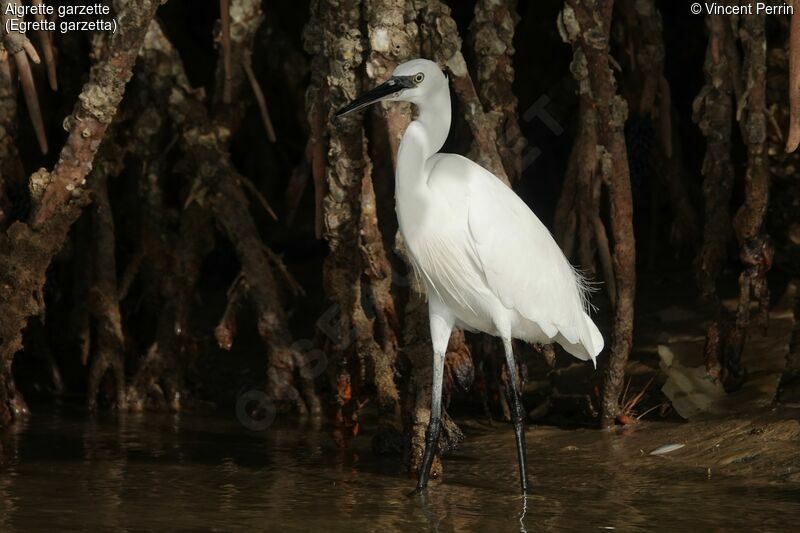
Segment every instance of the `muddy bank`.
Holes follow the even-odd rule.
[[[689,475],[705,477],[710,481],[726,478],[743,478],[747,484],[786,485],[800,489],[800,408],[780,407],[747,416],[686,422],[644,422],[603,433],[595,439],[586,436],[591,430],[562,430],[549,427],[537,427],[530,431],[536,440],[565,452],[575,452],[584,442],[580,451],[600,457],[609,454],[608,461],[618,461],[619,468],[624,472],[663,466],[675,467]],[[668,447],[677,448],[670,452]]]

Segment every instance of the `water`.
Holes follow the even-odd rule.
[[[648,456],[640,438],[588,430],[530,429],[527,437],[535,493],[524,500],[517,492],[516,462],[512,434],[506,426],[469,425],[467,442],[446,458],[446,482],[433,484],[425,497],[406,498],[415,482],[403,474],[395,459],[377,459],[372,455],[368,437],[358,437],[346,452],[337,448],[321,423],[280,421],[266,432],[248,432],[232,416],[154,415],[128,416],[123,420],[86,420],[81,413],[40,414],[0,439],[5,465],[0,467],[0,531],[65,531],[95,529],[148,530],[387,531],[617,531],[738,530],[779,531],[795,528],[800,517],[800,483],[751,483],[746,477],[710,477],[702,464],[689,464],[664,456]]]

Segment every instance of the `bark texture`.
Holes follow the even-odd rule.
[[[0,362],[3,372],[0,388],[0,422],[7,423],[23,410],[24,403],[15,388],[10,370],[14,355],[22,346],[21,332],[30,317],[41,312],[43,304],[42,291],[48,266],[64,242],[68,230],[89,200],[84,183],[104,135],[114,116],[121,100],[146,31],[159,2],[148,0],[137,2],[118,0],[115,4],[116,14],[127,21],[109,41],[107,54],[92,69],[73,112],[65,123],[69,128],[69,135],[52,173],[43,169],[30,177],[30,187],[43,191],[35,201],[31,225],[15,221],[0,238],[0,313],[4,318],[0,326]]]
[[[0,229],[5,229],[10,218],[13,204],[9,196],[9,188],[16,186],[24,179],[24,172],[21,166],[15,140],[18,127],[17,106],[17,85],[13,77],[13,69],[6,49],[0,48],[0,139],[4,139],[0,144]]]
[[[340,363],[341,371],[349,383],[360,384],[373,338],[371,325],[362,309],[362,255],[360,249],[361,202],[360,195],[364,180],[371,179],[363,127],[359,116],[350,115],[334,123],[331,119],[334,111],[354,98],[361,90],[360,70],[364,60],[363,36],[361,32],[361,7],[359,2],[330,2],[321,0],[312,3],[310,20],[304,35],[307,52],[312,55],[311,84],[307,92],[307,108],[313,136],[312,163],[324,184],[325,195],[322,200],[322,231],[329,247],[329,254],[325,261],[323,277],[327,296],[339,307],[330,345]],[[350,397],[338,407],[345,410],[349,401],[358,401],[359,392],[356,388],[356,399]]]
[[[614,317],[609,361],[605,371],[602,398],[602,426],[611,426],[621,412],[620,403],[626,363],[632,347],[633,311],[636,279],[632,200],[624,126],[627,115],[627,104],[617,93],[609,55],[609,38],[613,6],[612,2],[597,2],[590,0],[567,0],[559,20],[562,37],[573,46],[574,57],[571,69],[579,84],[581,91],[585,90],[591,97],[599,128],[597,132],[598,148],[598,166],[609,193],[609,212],[614,243],[612,259],[615,280]]]
[[[12,18],[10,14],[18,6],[18,2],[13,2],[9,0],[0,0],[0,20],[3,24],[3,43],[4,51],[13,61],[28,110],[29,115],[41,152],[45,155],[49,149],[45,128],[32,70],[31,62],[37,64],[41,62],[34,47],[25,34],[14,32],[6,33],[5,28]]]
[[[706,150],[702,167],[705,204],[705,217],[702,242],[695,264],[699,287],[704,298],[714,309],[715,317],[708,329],[705,351],[706,369],[712,377],[719,378],[721,370],[721,330],[726,324],[718,294],[717,281],[727,256],[727,246],[732,234],[730,203],[734,181],[734,171],[730,151],[734,114],[734,83],[739,71],[739,58],[734,49],[735,43],[731,28],[719,17],[707,17],[708,42],[704,68],[706,82],[693,104],[693,117],[706,139]]]
[[[744,202],[735,215],[733,225],[740,249],[739,256],[743,268],[739,278],[740,294],[735,321],[727,336],[723,364],[723,382],[728,390],[738,388],[744,378],[740,361],[746,335],[751,319],[751,302],[756,302],[758,311],[758,322],[766,328],[769,306],[769,290],[765,274],[771,267],[773,251],[764,223],[769,195],[770,173],[767,149],[766,53],[765,14],[743,17],[740,22],[739,34],[744,53],[742,67],[743,90],[738,99],[738,113],[743,139],[747,147],[747,167],[745,177]]]
[[[629,423],[635,402],[663,401],[656,392],[622,392],[633,340],[633,306],[637,280],[633,214],[636,208],[645,312],[693,268],[708,305],[707,364],[710,375],[734,390],[747,376],[739,358],[746,339],[766,317],[773,240],[777,248],[772,290],[800,274],[797,155],[783,153],[798,143],[798,21],[787,17],[707,17],[708,42],[676,36],[674,6],[652,0],[565,0],[562,7],[496,0],[457,3],[440,0],[309,0],[310,13],[259,0],[174,1],[152,22],[159,2],[114,0],[118,32],[3,35],[0,53],[0,424],[4,426],[27,411],[19,390],[85,395],[89,409],[168,410],[237,402],[237,416],[269,419],[277,409],[312,414],[331,407],[334,439],[341,447],[366,430],[377,454],[403,455],[411,472],[418,469],[430,414],[432,365],[427,301],[403,260],[406,253],[393,211],[396,156],[402,134],[416,113],[410,104],[385,103],[333,121],[335,110],[384,80],[399,63],[424,56],[443,66],[452,85],[454,118],[444,151],[467,155],[516,189],[547,226],[559,186],[554,232],[565,253],[590,279],[601,278],[609,300],[595,298],[602,332],[611,321],[601,375],[545,349],[546,368],[526,346],[518,355],[526,402],[538,402],[530,418],[571,415],[582,423],[599,415],[586,388],[596,390],[604,424]],[[432,476],[443,474],[440,457],[464,437],[448,413],[452,406],[482,408],[486,417],[510,418],[508,374],[498,341],[454,330],[445,360],[442,433]],[[519,126],[516,95],[547,91],[558,121],[575,134],[571,154],[548,116]],[[698,127],[681,120],[696,80],[692,75],[665,79],[676,65],[697,67],[703,50],[705,83],[694,101],[693,117],[707,143],[694,143]],[[796,398],[798,335],[795,331],[779,398]],[[701,250],[686,260],[699,226],[694,204],[705,202]],[[738,307],[731,313],[719,297],[734,280],[739,275]],[[522,182],[521,153],[531,141],[527,158],[536,180]],[[561,89],[567,65],[577,85],[577,97]],[[692,163],[702,160],[703,184],[690,182]],[[515,57],[518,51],[538,50],[535,62]],[[572,50],[553,42],[556,28]],[[477,373],[477,395],[464,394]],[[296,341],[292,333],[303,332],[314,340]],[[63,143],[51,158],[40,153]]]
[[[656,256],[663,246],[659,234],[662,190],[668,193],[671,223],[670,240],[679,251],[692,245],[698,232],[698,220],[687,189],[681,150],[673,149],[674,137],[672,119],[673,114],[670,85],[664,74],[665,51],[662,18],[654,0],[624,0],[618,3],[615,39],[619,47],[620,81],[620,92],[628,103],[631,114],[628,131],[632,183],[648,184],[651,191],[646,263],[651,271],[656,265]]]
[[[320,406],[311,389],[302,397],[295,386],[295,374],[303,366],[300,354],[292,348],[291,338],[268,253],[248,212],[240,207],[248,204],[241,183],[244,178],[232,167],[226,147],[227,131],[212,124],[203,105],[196,97],[188,83],[177,53],[156,24],[149,29],[141,57],[151,85],[158,90],[169,110],[170,119],[181,131],[179,143],[196,178],[189,200],[210,211],[234,246],[242,266],[242,273],[247,283],[249,297],[256,310],[258,330],[269,353],[267,392],[274,401],[282,405],[290,404],[301,413],[319,411]]]
[[[519,19],[516,0],[480,0],[475,3],[474,17],[470,25],[471,44],[475,54],[475,83],[480,100],[485,110],[485,125],[494,130],[499,154],[506,174],[511,184],[517,181],[522,171],[522,155],[526,142],[521,133],[518,122],[517,98],[513,91],[514,72],[513,59],[515,50],[513,45],[514,31]]]
[[[487,116],[467,67],[467,63],[461,50],[462,42],[456,23],[452,17],[450,8],[440,0],[425,0],[419,12],[423,24],[420,29],[423,56],[432,59],[445,68],[450,77],[450,81],[461,106],[461,110],[470,129],[473,141],[469,157],[492,172],[508,185],[509,181],[498,148],[497,133]]]
[[[124,354],[124,337],[119,302],[117,271],[115,255],[115,227],[108,192],[108,175],[97,176],[92,192],[93,200],[92,222],[93,226],[93,282],[89,292],[89,309],[95,324],[95,338],[94,355],[90,364],[87,403],[90,410],[95,410],[102,381],[108,372],[113,377],[115,396],[113,400],[117,409],[122,410],[126,409],[126,388]]]
[[[791,16],[790,40],[789,47],[789,105],[790,109],[789,124],[789,128],[787,136],[785,150],[788,152],[794,152],[800,144],[800,13],[796,13]]]

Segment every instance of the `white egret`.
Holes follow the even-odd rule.
[[[438,153],[447,138],[452,118],[448,79],[434,62],[417,58],[398,66],[389,80],[354,100],[336,113],[336,118],[379,101],[407,101],[417,106],[418,116],[404,132],[397,156],[395,193],[398,222],[413,267],[422,281],[427,296],[433,353],[432,407],[416,492],[425,489],[440,430],[442,381],[446,349],[454,326],[498,336],[503,342],[511,391],[512,420],[515,432],[522,492],[529,491],[525,464],[524,413],[518,388],[512,344],[513,337],[535,343],[557,343],[578,359],[594,361],[603,348],[604,340],[589,315],[584,279],[571,266],[549,232],[524,202],[495,175],[461,155]]]

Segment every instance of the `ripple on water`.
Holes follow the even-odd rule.
[[[149,416],[131,416],[119,421],[86,421],[78,417],[37,415],[25,426],[2,438],[6,465],[0,471],[0,531],[61,530],[92,528],[218,530],[244,529],[294,531],[415,531],[602,530],[607,527],[622,531],[767,529],[780,530],[796,526],[800,510],[800,493],[795,485],[748,484],[746,478],[709,477],[702,467],[690,467],[667,456],[653,457],[637,448],[637,443],[620,435],[594,431],[539,428],[528,431],[528,451],[535,492],[526,499],[517,494],[517,469],[512,432],[501,426],[489,432],[472,430],[463,447],[446,457],[446,483],[434,483],[424,497],[408,498],[404,494],[414,485],[394,460],[373,458],[367,437],[358,437],[347,451],[338,450],[329,436],[317,426],[299,427],[276,424],[268,431],[253,434],[237,424],[234,418]]]

